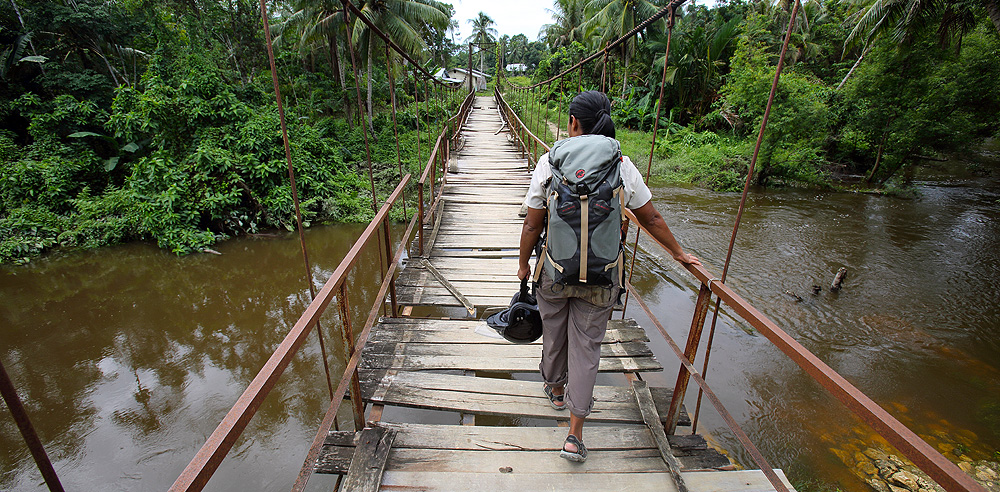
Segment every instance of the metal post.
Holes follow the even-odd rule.
[[[343,327],[342,333],[345,349],[347,353],[345,360],[349,360],[354,355],[355,349],[355,342],[352,325],[348,294],[346,283],[341,285],[338,301]],[[357,369],[355,369],[352,375],[351,382],[351,399],[353,406],[353,413],[355,429],[359,431],[364,428],[364,406],[359,382]]]
[[[55,492],[60,492],[64,490],[52,465],[19,397],[14,386],[0,360],[0,392],[14,419],[35,462],[42,476],[50,491]]]
[[[383,232],[385,239],[385,247],[386,257],[389,258],[389,262],[393,262],[392,250],[391,252],[392,244],[388,221],[388,217],[382,221],[383,228]],[[390,281],[389,288],[391,308],[391,313],[392,317],[397,317],[398,313],[398,306],[396,296],[395,282],[393,278]],[[391,264],[387,270],[387,275],[391,275]]]
[[[418,256],[423,256],[424,232],[424,198],[423,183],[418,183],[418,236]]]
[[[702,284],[696,301],[695,310],[684,353],[685,357],[693,363],[699,345],[711,299],[711,290],[707,285]],[[690,372],[683,364],[679,371],[664,427],[666,434],[671,435],[675,433],[681,405],[690,379]]]

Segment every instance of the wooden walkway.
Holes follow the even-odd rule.
[[[663,370],[647,345],[645,331],[633,320],[611,320],[602,348],[600,372],[619,374],[620,385],[598,385],[594,391],[595,403],[583,438],[591,452],[586,463],[571,463],[559,457],[569,414],[551,409],[537,374],[542,344],[513,345],[494,334],[481,319],[417,318],[403,317],[381,319],[364,349],[361,371],[363,401],[372,405],[369,427],[359,432],[330,432],[315,471],[345,475],[341,490],[424,490],[428,491],[489,490],[602,490],[615,491],[678,490],[670,468],[678,472],[689,491],[768,491],[773,489],[760,471],[735,471],[728,458],[709,446],[701,435],[664,435],[662,424],[672,395],[668,388],[648,387],[638,373]],[[492,97],[478,97],[465,128],[466,144],[453,158],[442,200],[443,211],[430,229],[424,258],[411,258],[397,281],[399,301],[404,306],[462,307],[485,308],[506,306],[516,289],[517,248],[522,220],[517,215],[530,178],[524,160],[508,139]],[[391,406],[439,411],[434,421],[451,421],[446,425],[385,421],[383,411]],[[691,426],[686,412],[679,424]],[[415,412],[390,412],[404,416]]]

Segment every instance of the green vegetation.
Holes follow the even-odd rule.
[[[12,0],[0,16],[0,262],[22,262],[54,246],[93,247],[130,240],[149,240],[179,254],[201,250],[224,237],[293,226],[292,203],[276,105],[264,45],[259,4],[251,1],[57,0],[42,2]],[[762,186],[852,186],[899,189],[912,167],[1000,134],[1000,11],[995,0],[976,0],[960,4],[890,0],[808,0],[799,12],[753,181]],[[661,178],[732,191],[744,182],[792,3],[737,0],[710,7],[690,6],[678,11],[667,61],[665,20],[563,80],[530,93],[511,93],[511,103],[539,136],[551,142],[578,87],[608,91],[624,151],[644,170],[656,126],[653,171]],[[355,16],[346,27],[339,2],[285,0],[272,3],[274,47],[305,221],[363,221],[372,214],[363,131],[369,131],[377,198],[384,197],[399,177],[398,155],[405,172],[420,172],[428,156],[430,143],[463,95],[414,85],[413,71]],[[630,29],[662,4],[655,1],[555,0],[551,20],[537,35],[499,36],[490,16],[455,20],[453,6],[433,0],[355,1],[365,16],[418,58],[427,70],[469,65],[468,44],[455,39],[460,26],[471,27],[475,61],[497,79],[499,65],[524,64],[528,73],[508,80],[522,86],[546,80]],[[397,102],[402,153],[396,150],[390,107],[390,74]],[[667,79],[659,121],[654,121],[663,65]]]
[[[956,5],[931,2],[845,2],[810,0],[799,11],[753,178],[754,185],[824,187],[903,190],[912,168],[1000,135],[1000,64],[1000,15],[993,0]],[[740,190],[745,180],[791,10],[791,2],[734,1],[711,8],[689,7],[677,14],[659,123],[655,122],[657,96],[664,65],[665,32],[656,28],[642,33],[636,46],[628,45],[568,76],[562,93],[558,82],[527,95],[514,94],[521,108],[564,107],[577,88],[605,90],[612,99],[612,113],[624,151],[643,169],[648,159],[654,122],[659,127],[652,171],[661,178],[726,190]],[[541,61],[529,82],[510,82],[521,87],[545,80],[597,49],[633,20],[611,0],[559,1],[553,11],[555,23],[545,26],[542,33],[554,49]],[[574,21],[581,10],[590,21]],[[604,23],[593,20],[605,17],[616,21]],[[539,123],[532,131],[544,131]]]
[[[25,262],[32,256],[55,246],[88,248],[138,239],[154,241],[161,247],[180,254],[199,251],[225,237],[294,226],[294,212],[271,78],[264,55],[260,12],[255,2],[238,2],[225,6],[212,2],[171,3],[80,1],[18,2],[0,18],[4,56],[0,82],[0,157],[0,262]],[[315,20],[322,8],[282,13],[283,20],[276,25],[279,67],[291,146],[305,225],[319,221],[365,221],[373,214],[362,130],[356,118],[355,95],[344,83],[345,44],[332,45],[344,26]],[[404,172],[420,173],[429,153],[429,135],[436,135],[463,95],[432,90],[428,101],[422,84],[415,102],[413,82],[396,59],[387,65],[384,50],[365,29],[355,29],[367,61],[361,75],[372,114],[369,125],[377,193],[381,201],[399,178],[388,91],[387,66],[394,70]],[[378,12],[377,23],[396,26],[408,21],[413,31],[398,41],[420,53],[424,45],[419,32],[443,31],[451,11],[442,4],[400,0],[403,8]],[[420,137],[420,156],[413,152]],[[421,133],[415,131],[419,111]]]

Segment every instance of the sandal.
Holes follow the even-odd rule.
[[[543,386],[543,390],[545,394],[548,398],[550,402],[551,407],[558,411],[563,410],[566,408],[564,400],[564,395],[555,395],[552,390],[553,389],[547,384]]]
[[[581,463],[585,461],[587,457],[587,450],[583,443],[575,435],[569,434],[566,439],[564,445],[559,457],[572,461]],[[565,444],[574,444],[577,448],[577,452],[566,451]]]

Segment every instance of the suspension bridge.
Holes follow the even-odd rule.
[[[539,94],[553,87],[583,89],[583,68],[660,19],[666,19],[668,60],[674,12],[685,0],[676,0],[623,36],[547,80],[522,88],[501,77],[493,94],[444,86],[348,1],[343,0],[345,23],[354,15],[385,43],[387,56],[402,58],[412,66],[413,94],[418,103],[434,97],[462,103],[435,136],[424,126],[430,153],[422,174],[416,181],[400,167],[400,182],[379,207],[367,152],[375,216],[321,289],[314,292],[304,238],[302,248],[313,301],[172,486],[171,491],[202,491],[240,437],[253,417],[309,335],[315,332],[322,352],[330,403],[311,443],[302,443],[305,459],[291,490],[305,490],[313,474],[336,474],[339,490],[466,490],[482,486],[503,490],[553,490],[784,491],[793,489],[781,471],[772,467],[721,402],[693,364],[703,344],[706,367],[715,325],[714,316],[706,345],[701,342],[713,299],[758,331],[832,395],[947,490],[980,491],[986,490],[757,310],[725,283],[747,191],[743,193],[722,275],[717,276],[702,266],[684,266],[700,285],[685,346],[676,344],[638,293],[626,281],[627,297],[650,319],[651,326],[641,326],[624,311],[610,321],[601,351],[600,372],[615,375],[616,384],[596,386],[594,413],[584,437],[592,456],[583,465],[559,459],[568,414],[551,409],[538,380],[525,375],[536,371],[542,344],[513,345],[488,333],[482,310],[506,305],[516,286],[521,203],[534,165],[549,146],[530,129],[563,125],[538,116]],[[699,408],[689,417],[683,399],[692,380],[714,408],[753,461],[741,470],[699,434],[677,430],[697,424]],[[352,323],[357,307],[351,300],[351,273],[362,267],[370,278],[375,267],[358,263],[364,249],[373,247],[381,254],[380,288],[359,331]],[[678,367],[674,387],[649,387],[642,374],[666,370],[647,345],[650,334],[664,337],[676,359],[667,367]],[[62,490],[26,415],[8,402],[49,487]],[[386,407],[430,409],[454,414],[454,422],[443,425],[382,419]],[[277,76],[271,46],[266,3],[260,3],[297,216],[298,205]],[[390,211],[406,203],[405,192],[415,188],[417,208],[398,242],[391,237]],[[795,1],[747,179],[749,185],[799,4]],[[330,335],[340,336],[346,361],[339,382],[333,383],[327,350]],[[335,298],[338,325],[320,325],[320,319]],[[629,279],[642,227],[626,213],[636,233]],[[353,417],[342,425],[337,415],[346,401]],[[12,386],[3,384],[5,400],[17,402]],[[508,98],[516,99],[529,114],[517,113]],[[356,89],[357,112],[364,115],[360,89]],[[353,64],[356,57],[348,28],[348,46]],[[390,99],[394,127],[396,112],[394,93]]]

